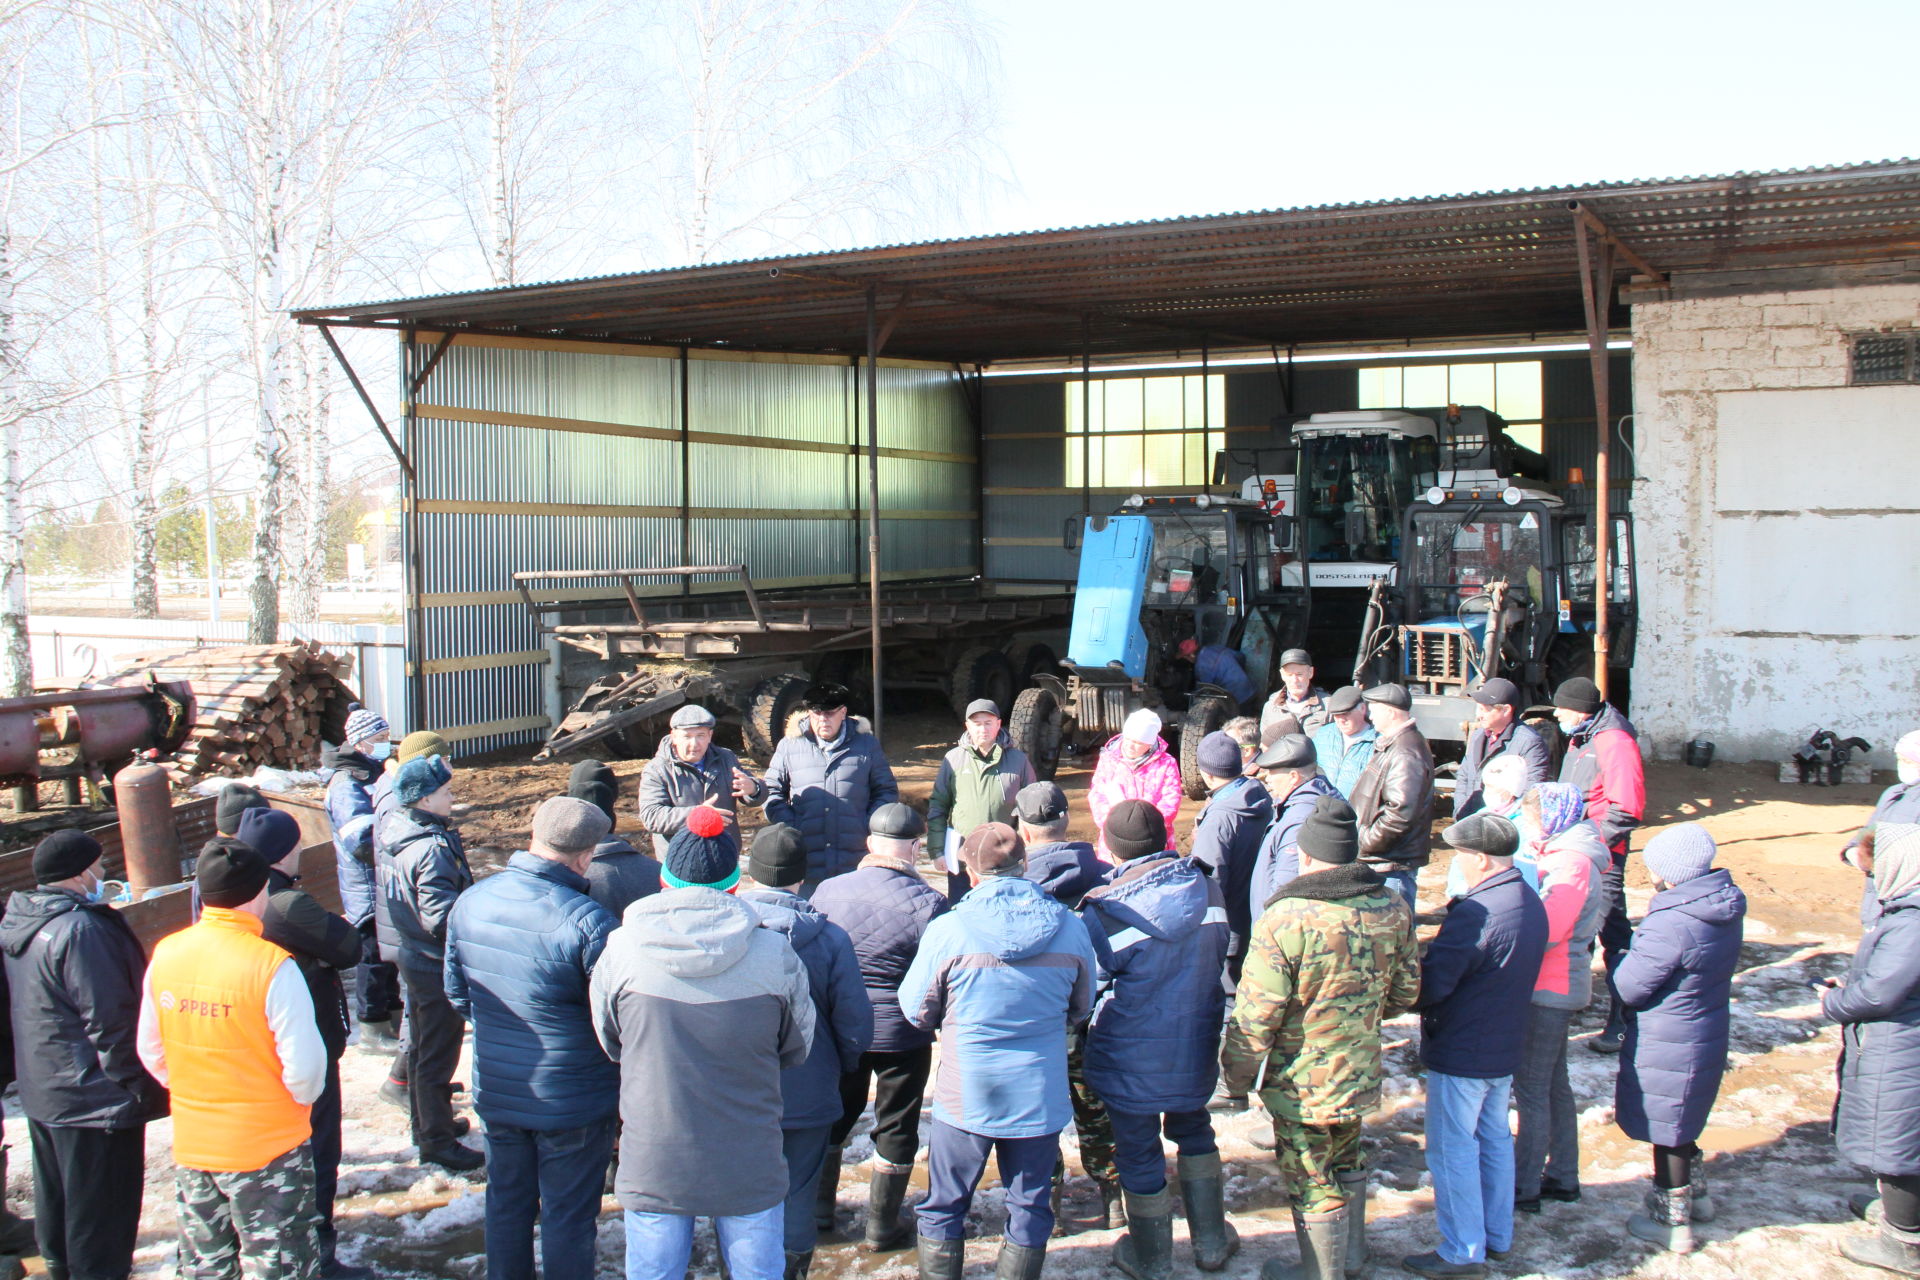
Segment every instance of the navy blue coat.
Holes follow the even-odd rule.
[[[829,1126],[841,1120],[843,1108],[839,1087],[841,1073],[852,1070],[872,1043],[873,1012],[851,940],[843,928],[831,922],[805,899],[785,890],[759,889],[738,895],[760,916],[761,927],[782,934],[806,969],[815,1014],[814,1032],[809,1053],[800,1065],[782,1070],[783,1130]]]
[[[933,1042],[933,1033],[912,1026],[902,1015],[898,997],[899,986],[916,955],[929,923],[948,909],[948,898],[915,873],[883,865],[865,865],[819,884],[810,900],[823,916],[846,931],[853,945],[873,1013],[872,1051],[897,1052],[925,1048]]]
[[[1834,1133],[1843,1156],[1876,1175],[1903,1177],[1920,1175],[1920,894],[1910,894],[1885,906],[1874,928],[1862,939],[1844,985],[1823,997],[1823,1012],[1843,1025],[1841,1081]]]
[[[1695,1140],[1704,1128],[1726,1067],[1729,1038],[1731,982],[1738,963],[1746,899],[1725,869],[1712,871],[1654,895],[1645,917],[1634,928],[1631,947],[1614,972],[1614,985],[1629,1016],[1616,1085],[1616,1121],[1629,1138],[1664,1146],[1680,1146]]]
[[[1260,782],[1245,776],[1233,779],[1212,794],[1192,830],[1190,854],[1222,887],[1230,932],[1229,955],[1244,955],[1253,917],[1258,913],[1250,903],[1250,887],[1259,850],[1274,813],[1272,798]]]
[[[1075,841],[1060,841],[1030,847],[1027,851],[1025,878],[1035,883],[1056,900],[1071,908],[1077,907],[1087,892],[1105,882],[1115,869],[1097,857],[1092,844]]]
[[[832,749],[824,748],[809,730],[780,741],[767,770],[765,814],[768,823],[788,823],[799,831],[808,855],[808,881],[816,881],[854,869],[865,852],[869,817],[875,809],[899,799],[898,785],[876,738],[855,726],[850,717]]]
[[[1297,847],[1299,829],[1323,795],[1340,795],[1326,775],[1316,774],[1301,784],[1281,802],[1261,841],[1250,878],[1248,895],[1250,914],[1255,921],[1280,889],[1299,874]]]
[[[1504,755],[1517,755],[1526,762],[1528,783],[1548,781],[1552,773],[1551,752],[1534,728],[1515,720],[1500,738],[1491,738],[1485,730],[1475,728],[1469,736],[1459,768],[1454,793],[1454,814],[1457,820],[1484,809],[1482,777],[1485,767],[1492,760]]]
[[[1128,863],[1114,881],[1087,894],[1081,909],[1097,962],[1096,1003],[1086,1032],[1083,1069],[1087,1083],[1110,1108],[1133,1115],[1203,1110],[1217,1082],[1219,1036],[1226,994],[1220,978],[1230,936],[1221,886],[1189,856]]]
[[[398,807],[381,820],[376,850],[379,885],[377,932],[382,961],[417,971],[439,972],[443,964],[445,930],[455,899],[475,883],[459,833],[447,821],[416,807]]]
[[[377,886],[373,845],[374,817],[374,786],[383,776],[381,767],[367,756],[324,745],[322,764],[335,770],[327,788],[326,805],[336,856],[336,878],[343,916],[358,928],[374,916]]]
[[[607,1057],[595,1032],[588,997],[589,977],[618,921],[587,895],[587,881],[568,867],[518,851],[504,868],[458,896],[446,926],[445,988],[450,1002],[473,1026],[474,1103],[483,1121],[536,1130],[569,1130],[610,1118],[619,1110],[619,1067]]]
[[[1421,1059],[1429,1070],[1452,1076],[1487,1079],[1513,1075],[1521,1065],[1532,997],[1548,941],[1548,925],[1544,906],[1518,870],[1510,867],[1489,877],[1450,903],[1440,930],[1424,957],[1420,992],[1416,1005],[1422,1021]]]

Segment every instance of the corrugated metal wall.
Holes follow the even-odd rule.
[[[445,351],[414,407],[411,448],[416,467],[422,608],[419,653],[409,659],[421,683],[426,725],[449,735],[463,754],[539,739],[547,728],[546,667],[541,638],[511,585],[513,572],[706,563],[746,563],[757,585],[799,585],[856,581],[865,563],[866,461],[854,448],[864,440],[864,374],[843,362],[743,358],[739,353],[678,353],[531,340],[462,338]],[[883,574],[890,579],[978,573],[977,461],[967,398],[951,369],[883,363],[879,373]],[[686,547],[682,523],[682,368],[686,375]],[[435,335],[417,335],[416,367],[428,357]],[[657,593],[678,594],[678,580],[661,580]]]

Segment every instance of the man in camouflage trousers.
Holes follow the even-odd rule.
[[[1366,1173],[1359,1144],[1363,1118],[1378,1102],[1382,1070],[1380,1024],[1412,1007],[1419,991],[1419,963],[1407,902],[1358,861],[1359,839],[1353,809],[1339,796],[1323,796],[1298,832],[1301,875],[1285,885],[1255,925],[1222,1052],[1223,1082],[1236,1093],[1255,1087],[1274,1121],[1276,1154],[1291,1197],[1301,1262],[1293,1267],[1267,1267],[1263,1280],[1341,1280],[1364,1265]]]

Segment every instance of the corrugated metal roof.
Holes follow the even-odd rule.
[[[1920,255],[1920,161],[1908,159],[1837,167],[1440,196],[1057,229],[676,268],[295,312],[303,320],[452,327],[536,336],[818,352],[859,352],[865,345],[864,288],[877,286],[884,315],[898,314],[886,354],[968,362],[1066,355],[1087,344],[1096,355],[1131,354],[1181,346],[1440,338],[1580,329],[1582,324],[1570,202],[1580,201],[1656,267],[1666,272],[1812,266]]]

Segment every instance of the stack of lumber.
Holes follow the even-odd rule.
[[[352,661],[305,641],[269,645],[195,649],[139,656],[129,667],[106,680],[111,684],[141,683],[148,679],[190,682],[196,697],[196,721],[181,749],[160,763],[176,776],[210,774],[247,775],[259,766],[305,770],[318,766],[322,742],[339,743],[354,695],[344,681]]]

